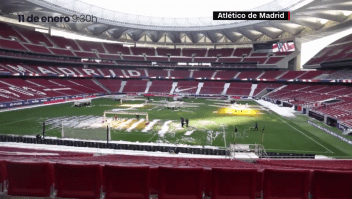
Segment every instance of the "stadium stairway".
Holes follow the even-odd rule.
[[[204,82],[199,82],[198,87],[196,93],[196,95],[200,95],[199,94],[204,84]],[[192,72],[193,72],[193,71],[192,70]]]
[[[192,78],[194,73],[194,70],[191,70],[190,72],[190,76],[188,77]]]
[[[146,88],[145,93],[148,93],[151,85],[152,85],[152,81],[148,81]],[[147,75],[147,70],[146,73]],[[146,69],[145,68],[145,70],[146,70]]]
[[[144,69],[145,75],[148,77],[150,77],[147,69]]]
[[[214,79],[215,75],[216,77],[217,71],[214,71],[214,72],[211,77],[211,79]]]
[[[105,90],[100,87],[100,86],[95,84],[93,80],[92,82],[90,79],[78,79],[74,80],[68,80],[68,82],[70,82],[74,84],[75,85],[80,86],[81,89],[79,89],[85,91],[89,94],[88,89],[94,91],[96,93],[103,93],[104,91]]]
[[[122,70],[121,71],[124,77],[129,76],[124,72],[126,71]]]
[[[305,71],[307,72],[300,74],[302,75],[297,76],[296,79],[300,79],[300,77],[301,77],[308,73],[310,71]]]
[[[267,90],[268,89],[263,89],[263,90],[256,94],[255,97],[260,98],[272,92]]]
[[[171,71],[169,70],[167,70],[167,78],[170,78],[171,76]]]
[[[329,78],[331,74],[322,74],[312,79],[317,79],[321,80],[325,79],[329,79]]]
[[[100,82],[95,79],[92,79],[92,81],[103,89],[108,93],[110,94],[112,92],[110,90],[103,86]]]
[[[265,74],[265,71],[263,71],[259,76],[258,75],[256,79],[258,79]]]
[[[43,34],[43,36],[54,46],[52,47],[58,48],[58,46],[52,41],[51,37],[46,34]]]
[[[171,90],[170,89],[170,94],[173,94],[177,86],[178,82],[173,82]],[[169,72],[171,71],[167,71]],[[169,74],[170,74],[171,73],[169,73]]]
[[[278,88],[273,90],[274,91],[269,92],[262,96],[263,97],[265,97],[269,94],[274,93],[286,87],[288,85],[284,85]]]
[[[225,95],[226,94],[229,87],[230,87],[230,83],[225,83],[223,93],[222,91],[222,95]]]
[[[237,78],[241,73],[242,72],[238,72],[234,77],[235,78]]]
[[[290,71],[286,71],[284,72],[275,78],[278,79],[282,79],[280,78],[289,72]]]
[[[121,86],[119,92],[120,93],[122,93],[125,86],[127,82],[128,81],[123,81],[121,82]]]
[[[104,74],[100,69],[99,67],[97,70],[103,77],[104,75]]]
[[[251,89],[251,93],[250,91],[249,97],[252,97],[254,92],[255,92],[256,88],[257,88],[257,84],[252,84]],[[260,74],[262,75],[265,73]]]

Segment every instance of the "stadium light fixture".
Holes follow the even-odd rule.
[[[134,47],[134,44],[129,43],[125,43],[124,42],[123,47]]]
[[[48,34],[49,33],[49,29],[47,29],[35,28],[35,31],[43,33],[47,33]]]
[[[121,43],[123,42],[119,42],[107,40],[96,38],[80,35],[76,34],[78,33],[73,33],[52,28],[51,31],[51,35],[54,36],[58,36],[67,38],[72,39],[82,40],[89,41],[97,42],[114,43]]]

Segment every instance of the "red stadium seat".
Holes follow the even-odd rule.
[[[211,197],[211,189],[212,185],[211,187],[212,181],[212,172],[211,168],[204,168],[204,188],[205,196]]]
[[[100,193],[102,181],[102,169],[100,165],[87,165],[59,164],[55,164],[54,169],[55,167],[55,186],[57,189],[57,197],[70,198],[100,198]]]
[[[3,187],[7,184],[5,182],[7,179],[7,174],[6,161],[0,161],[0,183],[1,187],[0,188],[0,192],[4,192],[5,191],[5,187]]]
[[[264,171],[263,170],[259,170],[257,171],[256,186],[255,197],[257,198],[261,198],[262,196],[263,179],[263,175]]]
[[[158,194],[158,167],[150,167],[150,194]]]
[[[263,189],[263,193],[264,199],[308,199],[309,185],[310,185],[309,176],[309,170],[292,170],[294,169],[286,170],[281,170],[265,169],[264,172]]]
[[[202,199],[203,185],[203,168],[175,168],[159,167],[159,192],[158,199]]]
[[[150,171],[149,167],[130,167],[112,166],[106,165],[104,168],[104,185],[106,189],[106,194],[105,199],[120,199],[125,198],[134,199],[132,198],[139,199],[143,198],[145,199],[149,199],[149,188],[150,190],[149,179]]]
[[[256,184],[257,170],[255,169],[234,169],[212,168],[212,199],[232,198],[235,199],[254,199],[255,197]]]
[[[351,199],[352,197],[352,171],[333,171],[315,170],[314,172],[312,186],[312,193],[313,199]]]
[[[7,168],[8,180],[9,184],[8,195],[15,196],[26,196],[49,197],[51,194],[51,187],[54,182],[53,172],[53,168],[51,164],[47,163],[27,162],[7,162]]]

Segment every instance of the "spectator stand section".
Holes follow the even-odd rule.
[[[251,163],[235,159],[217,158],[194,158],[122,155],[103,155],[95,156],[91,153],[82,153],[10,147],[1,147],[0,168],[0,182],[8,185],[1,189],[3,195],[40,197],[81,198],[99,198],[103,195],[107,198],[143,198],[147,199],[151,197],[166,198],[203,198],[203,196],[214,198],[298,198],[304,199],[313,198],[350,198],[351,194],[352,176],[351,160],[277,160],[257,159]]]

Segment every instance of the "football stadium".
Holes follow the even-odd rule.
[[[260,0],[207,2],[203,1],[160,1],[64,0],[0,0],[0,198],[31,198],[208,199],[352,199],[352,0]]]

